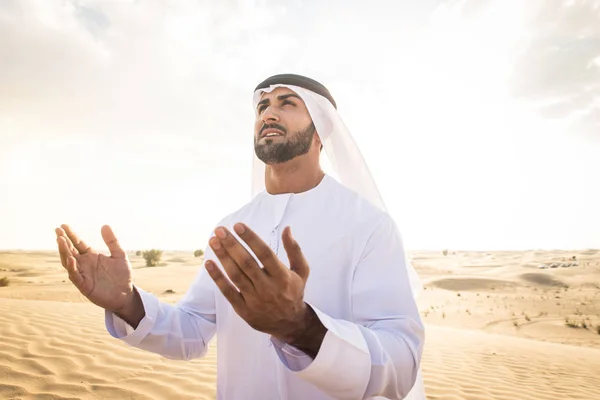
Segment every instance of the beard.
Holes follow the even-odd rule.
[[[258,158],[266,164],[275,164],[287,162],[298,156],[306,154],[310,149],[316,129],[312,121],[309,126],[302,130],[295,132],[287,136],[287,131],[283,126],[276,124],[264,125],[260,132],[265,129],[270,128],[274,128],[282,131],[285,135],[284,140],[278,139],[265,139],[259,144],[260,133],[254,142],[255,153]]]

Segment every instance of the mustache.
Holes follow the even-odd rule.
[[[259,136],[262,136],[264,130],[269,129],[275,129],[279,130],[285,134],[287,134],[287,131],[285,127],[281,125],[274,123],[270,123],[272,124],[264,124],[262,128],[261,128],[259,132]]]

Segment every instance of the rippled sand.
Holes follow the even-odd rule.
[[[600,399],[600,252],[591,250],[578,252],[492,252],[447,254],[418,252],[410,255],[427,288],[418,302],[428,331],[423,367],[428,399]],[[55,253],[34,253],[0,252],[0,279],[7,276],[11,283],[0,291],[0,399],[215,399],[216,353],[213,346],[205,358],[189,362],[168,360],[156,355],[132,348],[110,337],[105,330],[103,311],[90,304],[74,289],[66,278]],[[186,253],[166,253],[162,267],[145,268],[140,257],[132,256],[136,283],[168,302],[176,302],[194,278],[201,261]],[[539,269],[539,265],[553,262],[578,266]]]

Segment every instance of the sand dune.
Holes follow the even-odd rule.
[[[600,398],[600,385],[597,373],[600,369],[600,350],[549,343],[544,343],[534,340],[508,337],[471,331],[440,327],[434,327],[428,330],[428,345],[424,355],[424,375],[428,399],[528,399],[535,400],[563,398],[588,400]]]
[[[519,276],[524,280],[533,284],[540,286],[546,286],[558,288],[568,288],[567,284],[549,274],[543,273],[526,273]]]
[[[428,399],[600,399],[600,284],[600,251],[587,250],[579,253],[556,252],[451,252],[445,257],[441,253],[421,252],[410,255],[425,284],[425,292],[418,303],[428,330],[423,367]],[[215,399],[216,353],[213,347],[205,358],[188,362],[170,360],[132,348],[110,337],[104,327],[103,312],[91,304],[77,292],[66,278],[56,254],[40,252],[32,253],[0,253],[0,278],[7,277],[11,282],[0,291],[0,399]],[[146,268],[141,257],[131,254],[136,283],[168,302],[178,301],[196,275],[200,260],[187,253],[173,252],[164,254],[162,267]],[[539,264],[566,261],[574,256],[578,259],[579,267],[539,270]]]
[[[431,286],[447,290],[460,291],[494,290],[496,288],[511,288],[519,285],[517,282],[509,281],[504,281],[499,279],[481,278],[475,278],[463,277],[461,278],[447,278],[436,280],[430,282]]]
[[[3,340],[0,349],[0,398],[5,399],[18,397],[25,399],[51,398],[55,399],[108,398],[115,399],[198,398],[211,399],[215,397],[216,357],[214,351],[209,353],[205,359],[188,362],[172,361],[131,348],[107,337],[103,324],[103,314],[93,305],[62,302],[0,299],[0,336]]]

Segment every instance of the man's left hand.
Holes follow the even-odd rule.
[[[234,226],[235,232],[249,247],[264,267],[262,269],[255,259],[227,228],[221,226],[215,230],[216,235],[210,239],[209,244],[223,266],[227,276],[220,270],[214,261],[207,260],[205,264],[209,274],[240,317],[244,319],[252,328],[270,335],[286,343],[292,343],[298,335],[307,330],[309,308],[303,300],[305,286],[310,270],[307,262],[298,244],[292,236],[290,228],[286,227],[282,234],[283,244],[290,263],[289,269],[283,264],[269,246],[254,232],[243,224],[239,223]]]

